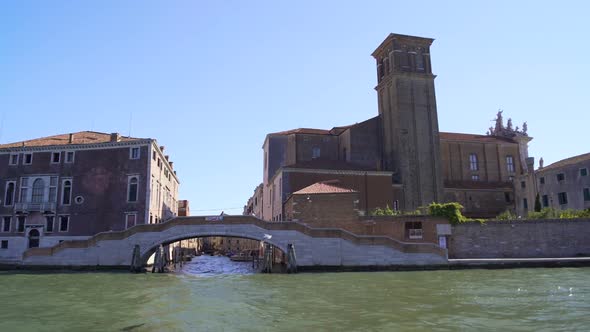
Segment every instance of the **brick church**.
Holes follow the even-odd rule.
[[[474,217],[493,217],[506,210],[525,213],[531,198],[526,188],[534,166],[534,160],[528,156],[528,143],[531,139],[526,132],[526,124],[520,129],[512,127],[510,119],[506,126],[499,111],[495,126],[486,135],[439,132],[434,80],[436,76],[432,72],[430,49],[433,39],[391,33],[372,54],[377,64],[378,115],[361,123],[329,129],[314,129],[302,128],[267,134],[263,145],[264,159],[263,183],[255,189],[243,212],[265,220],[278,221],[287,220],[302,221],[310,216],[305,211],[328,211],[332,206],[338,210],[330,212],[336,214],[346,211],[360,215],[368,215],[375,209],[388,207],[400,211],[411,211],[434,202],[458,202],[464,205],[466,215]]]

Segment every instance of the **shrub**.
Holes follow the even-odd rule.
[[[555,219],[560,218],[560,213],[556,210],[552,208],[544,208],[537,212],[529,212],[528,217],[528,219],[534,219],[532,220],[541,219]]]
[[[540,212],[542,209],[541,201],[540,199],[540,195],[537,193],[535,200],[534,209],[535,212]]]
[[[512,211],[508,210],[506,210],[495,218],[497,220],[514,220],[518,219],[518,215],[517,217]]]
[[[393,216],[398,214],[398,212],[390,208],[387,204],[385,209],[383,209],[379,207],[375,208],[371,213],[372,216]]]
[[[444,217],[448,219],[451,224],[457,224],[465,222],[470,220],[462,215],[462,211],[463,207],[461,204],[455,202],[453,203],[446,203],[442,204],[438,203],[433,203],[428,206],[428,211],[430,216]]]

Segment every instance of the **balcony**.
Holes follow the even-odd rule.
[[[37,203],[31,202],[15,203],[15,212],[25,213],[34,212],[56,212],[56,202],[41,202]]]

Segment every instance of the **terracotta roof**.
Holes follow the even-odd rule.
[[[283,168],[291,168],[314,169],[319,169],[340,170],[344,170],[377,171],[376,167],[369,167],[339,160],[316,159],[285,166]]]
[[[344,188],[337,186],[333,183],[322,182],[318,182],[311,185],[293,193],[294,195],[301,194],[316,194],[339,193],[354,193],[358,191],[348,188]]]
[[[444,132],[440,132],[439,135],[441,140],[451,140],[468,141],[491,142],[501,141],[511,143],[517,143],[513,139],[505,137],[497,136],[480,135],[474,134],[456,133]]]
[[[549,169],[553,169],[570,165],[573,165],[581,162],[590,160],[590,153],[580,155],[564,159],[549,165],[540,169],[537,170],[540,171],[544,171]]]
[[[111,141],[111,134],[91,131],[83,131],[69,134],[63,134],[34,139],[25,141],[3,144],[0,145],[0,149],[4,148],[31,147],[53,146],[74,144],[78,145],[83,144],[88,144],[107,143]],[[125,137],[121,136],[119,142],[124,142],[129,141],[140,140],[140,138]],[[70,135],[73,135],[71,144],[70,142]]]
[[[294,129],[280,132],[271,133],[268,135],[280,135],[299,134],[312,134],[323,135],[330,134],[329,130],[320,129],[306,128],[296,128],[298,129]]]

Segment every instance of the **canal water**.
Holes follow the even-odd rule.
[[[590,268],[437,271],[271,275],[253,274],[248,263],[234,263],[223,257],[202,256],[183,267],[183,271],[172,274],[80,273],[30,274],[0,273],[0,331],[337,331],[586,331],[590,330]]]

